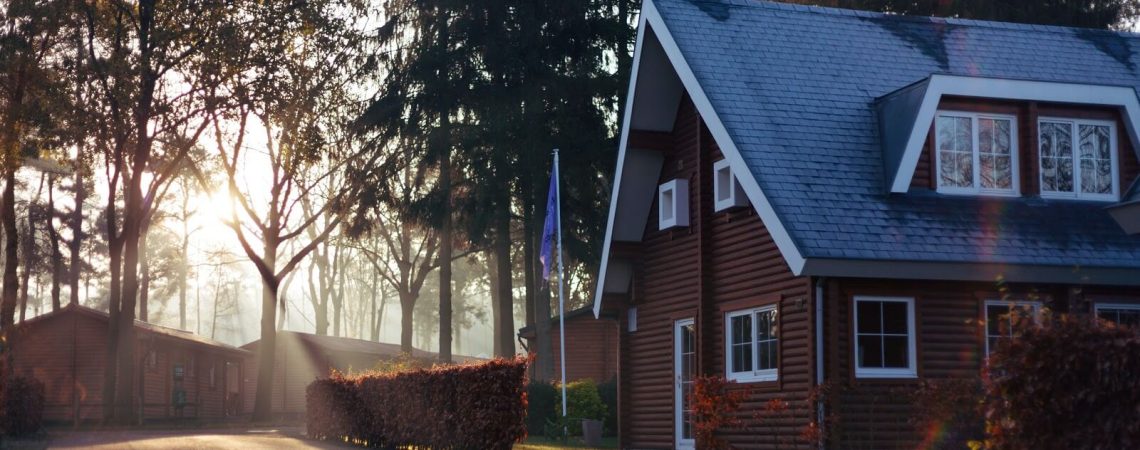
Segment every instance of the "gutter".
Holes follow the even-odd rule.
[[[824,304],[824,283],[826,279],[823,277],[817,277],[815,285],[815,330],[816,350],[815,354],[816,358],[816,384],[817,388],[825,383],[824,359],[824,352],[825,346],[823,328],[824,322],[823,318]],[[825,448],[825,406],[823,398],[820,396],[817,400],[817,423],[820,429],[819,438],[820,440],[818,448]]]

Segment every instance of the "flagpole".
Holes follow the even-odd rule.
[[[554,155],[554,166],[556,210],[557,246],[558,259],[559,305],[560,351],[562,415],[566,419],[567,411],[566,375],[565,352],[564,304],[564,279],[562,252],[561,211],[561,195],[559,161],[559,151],[556,147],[553,151]]]

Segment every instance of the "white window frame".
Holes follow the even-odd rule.
[[[1032,308],[1033,319],[1035,324],[1039,325],[1041,321],[1041,313],[1043,306],[1042,302],[1038,301],[1008,300],[988,300],[984,302],[983,317],[983,326],[985,356],[988,358],[991,351],[989,343],[991,337],[1001,338],[1006,336],[991,336],[989,332],[989,310],[991,306],[1004,306],[1008,307],[1027,306]],[[1013,331],[1011,327],[1011,340]]]
[[[1122,303],[1101,303],[1099,302],[1094,304],[1094,318],[1099,320],[1101,309],[1109,310],[1140,311],[1140,304]]]
[[[1038,118],[1036,134],[1040,143],[1040,131],[1042,122],[1057,122],[1068,123],[1072,125],[1071,137],[1072,141],[1073,163],[1073,193],[1049,191],[1043,190],[1043,171],[1041,166],[1040,145],[1034,150],[1037,154],[1038,166],[1037,165],[1039,191],[1042,198],[1069,199],[1104,201],[1117,201],[1120,195],[1119,152],[1116,123],[1112,121],[1069,118],[1063,117],[1051,117],[1043,116]],[[1079,146],[1080,132],[1080,125],[1097,126],[1108,126],[1110,139],[1110,153],[1112,180],[1112,194],[1081,193],[1081,179]]]
[[[778,374],[782,352],[780,345],[780,336],[782,332],[779,322],[780,313],[776,304],[725,313],[724,341],[725,347],[725,367],[726,379],[738,382],[765,382],[778,380]],[[750,340],[752,347],[752,354],[753,370],[733,372],[731,357],[732,353],[732,319],[741,316],[752,316],[752,333]],[[759,331],[757,315],[761,313],[767,313],[776,312],[777,328],[777,335],[775,340],[777,349],[777,362],[775,368],[767,369],[758,369],[759,363],[759,348],[758,335]]]
[[[933,131],[935,135],[933,158],[937,192],[946,194],[961,195],[977,195],[1007,197],[1017,197],[1021,195],[1020,190],[1019,155],[1017,120],[1017,115],[983,113],[948,110],[939,110],[935,116]],[[940,155],[941,143],[940,133],[938,133],[938,120],[942,117],[967,118],[971,119],[971,149],[973,169],[973,187],[942,186],[941,174],[941,159]],[[1011,189],[989,189],[981,187],[980,164],[979,125],[979,119],[1008,120],[1010,124],[1011,187]]]
[[[659,185],[658,198],[659,229],[664,230],[676,227],[684,227],[689,225],[689,198],[688,181],[684,179],[674,179]]]
[[[915,321],[915,302],[913,297],[856,296],[853,301],[852,320],[852,334],[853,338],[851,342],[852,360],[855,370],[855,378],[917,378],[917,349]],[[866,368],[860,367],[858,356],[859,345],[858,338],[861,334],[880,336],[884,333],[860,333],[858,329],[858,310],[860,302],[892,302],[903,303],[907,304],[908,346],[908,368]]]
[[[747,205],[747,198],[735,175],[732,170],[730,162],[726,159],[722,159],[714,163],[713,168],[713,183],[715,212],[719,212],[733,208]],[[722,186],[722,177],[727,177],[727,186]]]

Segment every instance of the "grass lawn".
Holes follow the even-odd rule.
[[[558,440],[535,436],[531,436],[523,443],[514,445],[514,450],[548,450],[571,449],[588,449],[592,448],[607,449],[614,449],[618,448],[618,442],[617,437],[603,437],[601,447],[585,447],[578,438],[571,438],[565,442]]]

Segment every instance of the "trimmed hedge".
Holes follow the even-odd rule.
[[[24,436],[37,433],[42,429],[45,400],[45,388],[43,383],[34,378],[16,376],[9,379],[0,390],[0,431],[9,436]]]
[[[348,441],[363,445],[388,448],[404,446],[427,447],[437,449],[508,449],[525,438],[527,401],[526,380],[527,358],[498,359],[480,364],[445,366],[394,373],[370,373],[353,376],[334,374],[331,378],[314,381],[307,389],[307,431],[310,438]]]
[[[990,357],[984,380],[987,442],[983,446],[989,449],[1071,449],[1140,448],[1140,375],[1140,335],[1134,330],[1067,316],[1028,330],[1017,338],[998,346]]]

